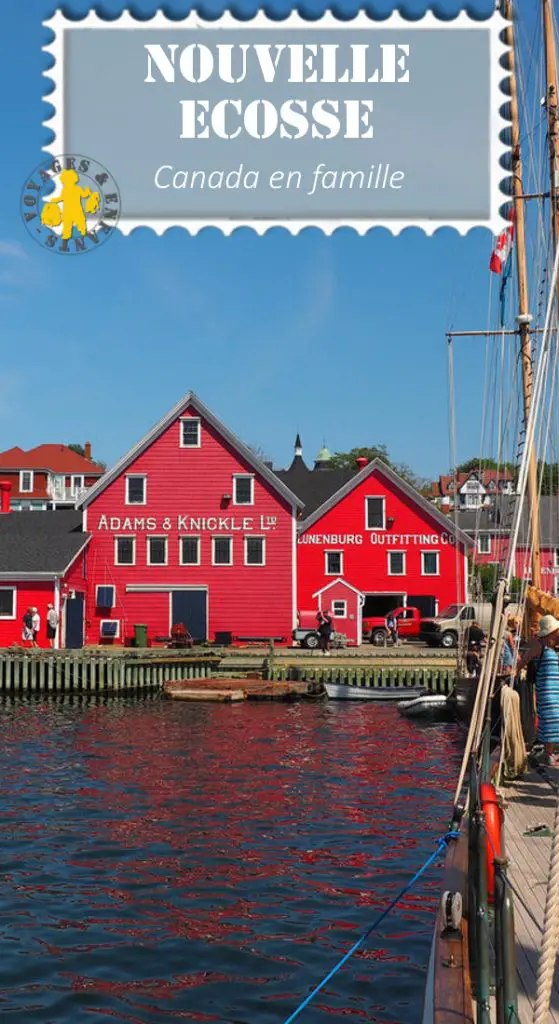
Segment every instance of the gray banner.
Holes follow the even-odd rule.
[[[85,153],[109,168],[121,189],[123,221],[313,220],[488,221],[491,215],[492,54],[489,24],[472,28],[383,27],[382,22],[368,27],[323,28],[319,24],[293,29],[271,21],[268,27],[182,27],[94,27],[66,23],[63,38],[63,81],[62,138],[65,153]],[[316,72],[316,81],[299,81]]]

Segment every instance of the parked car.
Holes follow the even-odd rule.
[[[450,604],[437,616],[430,619],[422,619],[420,626],[419,638],[425,642],[428,646],[435,647],[441,646],[449,649],[457,647],[460,634],[477,618],[473,605],[459,604]]]
[[[398,633],[400,638],[420,637],[421,614],[418,608],[411,607],[398,607],[389,613],[397,619],[398,625]],[[389,634],[386,624],[386,616],[367,616],[362,619],[362,632],[363,640],[367,640],[377,646],[381,646],[385,644]]]

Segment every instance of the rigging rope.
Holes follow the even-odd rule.
[[[534,1005],[533,1024],[545,1024],[549,1019],[549,1011],[559,936],[559,794],[556,804],[548,886],[544,919],[543,935],[538,965],[536,995],[536,999]]]
[[[407,884],[401,890],[388,906],[377,918],[315,988],[311,992],[299,1005],[291,1015],[285,1020],[284,1024],[291,1024],[318,993],[350,958],[371,934],[382,922],[437,858],[441,854],[446,850],[451,840],[459,838],[460,833],[456,831],[449,831],[443,836],[439,838],[436,849],[428,858]]]

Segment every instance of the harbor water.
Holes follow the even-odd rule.
[[[0,752],[2,780],[0,926],[0,1020],[36,1024],[78,1024],[82,1022],[281,1024],[382,910],[435,847],[448,822],[462,736],[453,725],[421,726],[402,718],[395,707],[365,704],[187,704],[158,698],[101,700],[78,698],[4,700],[0,706]],[[439,861],[299,1017],[301,1024],[349,1020],[387,1024],[418,1024],[441,878]]]

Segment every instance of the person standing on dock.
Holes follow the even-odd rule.
[[[50,647],[54,648],[59,618],[57,613],[53,605],[49,602],[47,613],[47,637]]]
[[[391,611],[386,618],[386,626],[389,636],[392,641],[394,646],[399,645],[398,622],[396,617]]]
[[[317,615],[318,624],[319,644],[320,648],[327,657],[330,654],[329,649],[330,639],[332,631],[332,619],[329,611],[328,610],[324,612],[320,610]]]
[[[545,762],[549,767],[559,768],[559,758],[555,753],[555,748],[559,743],[559,656],[555,647],[559,644],[559,621],[551,614],[543,616],[539,624],[539,629],[533,641],[517,665],[519,671],[536,658],[536,674],[535,678],[536,706],[538,718],[537,739],[544,747]]]
[[[33,618],[32,609],[28,608],[24,614],[23,618],[22,635],[22,639],[24,643],[29,643],[33,646]]]
[[[32,613],[32,647],[38,647],[37,637],[40,630],[40,618],[37,607],[34,607],[31,609]]]

